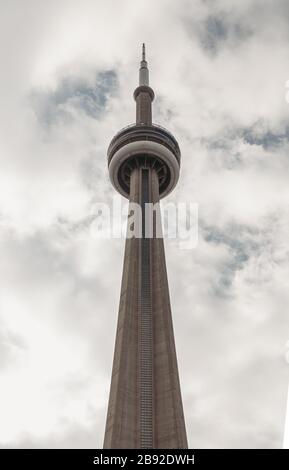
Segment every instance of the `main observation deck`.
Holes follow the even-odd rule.
[[[121,129],[113,138],[109,145],[107,153],[109,170],[111,180],[116,189],[125,197],[129,198],[130,179],[130,175],[133,168],[146,161],[150,167],[154,167],[158,173],[160,197],[163,197],[172,191],[178,181],[181,155],[178,143],[172,134],[166,129],[161,126],[154,123],[150,125],[137,123],[129,125]]]

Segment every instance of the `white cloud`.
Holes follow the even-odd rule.
[[[113,190],[109,183],[106,165],[106,148],[115,131],[134,120],[133,90],[136,85],[140,43],[147,41],[152,85],[155,90],[154,119],[177,134],[182,152],[181,180],[171,200],[199,202],[200,240],[196,249],[189,252],[180,250],[173,242],[167,242],[167,257],[177,346],[189,442],[194,447],[281,447],[287,388],[288,372],[284,357],[289,325],[286,307],[288,303],[288,128],[285,84],[289,77],[288,56],[288,8],[285,2],[250,0],[241,2],[181,1],[163,0],[153,4],[147,1],[104,2],[65,0],[46,3],[29,0],[23,6],[14,0],[1,6],[1,69],[0,148],[1,293],[0,336],[0,441],[2,446],[43,447],[96,447],[102,445],[111,368],[124,243],[117,240],[94,240],[88,227],[95,201],[111,201]],[[103,90],[98,82],[96,89],[102,99],[90,102],[90,93],[100,73],[117,73],[115,85]],[[75,87],[67,99],[56,99],[66,80]],[[88,85],[85,90],[76,88],[79,83]]]

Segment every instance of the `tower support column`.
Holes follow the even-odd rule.
[[[145,203],[159,203],[158,176],[152,168],[141,167],[134,169],[131,175],[130,202],[137,202],[142,209],[142,230],[140,238],[127,238],[126,243],[115,351],[113,364],[112,379],[104,444],[104,448],[186,448],[187,444],[173,332],[163,241],[162,237],[158,238],[154,229],[152,238],[145,238],[145,233],[150,234],[148,223],[152,223],[152,219],[145,220]],[[159,205],[156,205],[156,221],[160,223]],[[133,223],[138,223],[135,217]],[[129,217],[128,224],[132,224]]]
[[[155,93],[149,85],[149,74],[143,45],[139,76],[139,84],[134,93],[136,104],[136,123],[121,130],[112,140],[108,149],[108,162],[110,179],[116,190],[129,200],[128,228],[125,251],[113,366],[104,443],[104,448],[155,448],[170,449],[187,448],[187,441],[176,355],[163,241],[161,230],[161,220],[159,204],[160,198],[170,193],[176,185],[179,177],[180,161],[180,150],[177,142],[173,135],[165,129],[152,123],[152,103]],[[136,202],[138,206],[138,214],[132,215]],[[147,204],[154,204],[153,210],[146,211]],[[134,228],[132,237],[131,226]]]

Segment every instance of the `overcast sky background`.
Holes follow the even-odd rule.
[[[0,439],[1,447],[102,447],[115,335],[123,258],[124,240],[96,240],[92,233],[96,201],[110,202],[115,193],[109,181],[106,163],[106,149],[114,133],[120,128],[134,121],[135,109],[132,93],[137,84],[141,42],[146,41],[151,75],[151,84],[155,91],[154,120],[175,133],[182,151],[182,165],[179,186],[168,199],[177,202],[191,201],[199,203],[199,243],[194,250],[181,250],[175,240],[166,240],[166,253],[180,374],[189,445],[193,447],[282,447],[289,369],[285,356],[285,345],[289,337],[289,266],[288,262],[289,192],[289,125],[285,83],[289,78],[289,5],[287,0],[194,0],[122,0],[41,0],[0,0],[1,97],[0,102]]]

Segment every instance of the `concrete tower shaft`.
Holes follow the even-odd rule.
[[[170,192],[176,184],[179,176],[180,152],[177,141],[167,130],[151,123],[151,104],[154,96],[150,86],[145,51],[143,46],[139,86],[135,91],[137,122],[133,125],[123,129],[113,138],[108,149],[108,161],[110,178],[115,189],[130,200],[129,214],[134,211],[135,203],[141,208],[141,219],[133,218],[133,224],[139,227],[139,237],[127,237],[125,251],[117,330],[109,401],[104,443],[104,448],[187,448],[187,442],[173,330],[163,239],[156,230],[156,223],[160,227],[159,199]],[[151,219],[146,218],[145,206],[152,202],[157,216]],[[128,230],[131,223],[130,216],[128,222]],[[152,237],[147,237],[146,233],[152,233]]]
[[[111,386],[104,444],[104,448],[187,448],[187,442],[180,387],[174,338],[163,239],[154,237],[152,238],[127,238],[126,242],[115,349],[114,355]],[[159,203],[158,178],[156,171],[149,167],[142,166],[131,171],[130,203],[138,203],[143,209],[144,203],[149,202]],[[146,222],[142,219],[142,232],[146,230]],[[160,211],[157,204],[156,210]],[[160,218],[159,213],[156,218]]]

